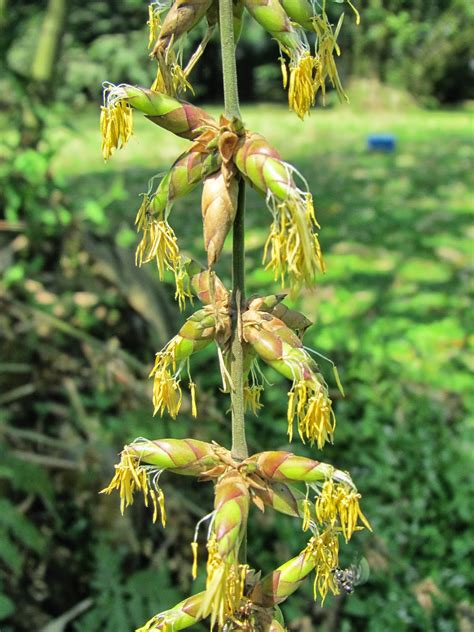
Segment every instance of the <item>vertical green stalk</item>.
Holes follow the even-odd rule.
[[[239,104],[237,77],[234,36],[233,29],[233,5],[232,0],[219,0],[219,20],[223,77],[224,92],[225,114],[227,118],[241,118]]]
[[[244,368],[243,349],[241,337],[240,315],[244,300],[245,288],[244,261],[244,229],[245,207],[245,186],[242,180],[239,187],[238,208],[233,228],[233,280],[232,303],[232,335],[230,372],[233,385],[231,392],[232,418],[232,447],[231,451],[234,458],[243,460],[248,457],[248,452],[245,433],[244,379]]]
[[[239,187],[238,208],[233,228],[233,277],[232,300],[232,333],[230,373],[232,381],[231,398],[232,420],[232,454],[234,458],[244,460],[248,455],[245,433],[244,400],[244,376],[243,349],[240,334],[240,314],[245,298],[244,242],[245,198],[244,184],[242,180]],[[219,0],[220,30],[225,108],[225,114],[227,118],[240,118],[233,24],[233,9],[232,0]]]

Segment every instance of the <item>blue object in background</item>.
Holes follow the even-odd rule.
[[[396,147],[396,139],[394,135],[390,134],[372,134],[367,137],[367,146],[369,150],[374,151],[393,152]]]

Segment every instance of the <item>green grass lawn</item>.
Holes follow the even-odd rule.
[[[310,184],[321,229],[320,238],[328,268],[314,291],[304,291],[295,301],[316,325],[308,331],[306,343],[337,362],[347,397],[339,398],[330,366],[320,361],[334,397],[338,423],[334,445],[325,449],[322,458],[351,471],[364,496],[364,510],[373,523],[375,536],[361,535],[359,545],[371,565],[371,579],[337,609],[341,631],[452,631],[467,611],[469,564],[468,464],[470,451],[468,414],[472,407],[469,370],[474,368],[468,311],[474,228],[472,224],[472,116],[467,111],[424,111],[405,103],[397,107],[376,109],[360,98],[353,108],[318,109],[303,123],[283,107],[273,105],[243,106],[243,117],[248,127],[264,134],[302,173]],[[131,260],[137,239],[132,222],[149,178],[165,170],[187,144],[135,115],[136,132],[129,144],[105,165],[100,156],[97,111],[89,108],[73,114],[68,127],[57,127],[51,137],[60,148],[52,168],[65,181],[68,200],[76,216],[107,240],[127,248]],[[272,276],[259,265],[271,218],[261,198],[249,190],[247,209],[247,249],[248,293],[276,291]],[[265,515],[249,536],[249,555],[256,566],[265,569],[295,553],[295,526],[284,519],[273,524]],[[285,382],[269,372],[268,376],[279,388],[267,389],[260,420],[249,419],[250,449],[285,447]],[[198,190],[175,206],[170,218],[184,249],[203,261]],[[311,607],[309,584],[284,607],[289,621],[299,621],[303,613],[318,620],[318,610]],[[396,135],[396,151],[389,154],[369,152],[365,146],[368,133],[387,132]],[[230,246],[228,242],[217,271],[229,281]],[[197,381],[209,382],[214,365],[209,353],[202,376],[197,358]],[[212,425],[203,419],[199,426],[200,438],[211,439]],[[294,451],[315,455],[295,441]],[[173,424],[170,431],[180,433],[179,424]],[[291,630],[304,629],[304,621]]]

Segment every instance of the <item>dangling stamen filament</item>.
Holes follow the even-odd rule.
[[[342,385],[337,367],[335,363],[331,359],[319,352],[309,347],[303,346],[304,349],[310,353],[312,353],[317,356],[328,362],[332,367],[334,376],[338,387],[343,397],[345,397],[345,393]]]
[[[196,524],[193,541],[191,542],[191,546],[193,554],[193,558],[192,575],[193,580],[197,578],[198,562],[198,540],[200,525],[208,520],[210,521],[208,535],[208,539],[209,539],[215,514],[214,510],[199,520],[197,524]]]

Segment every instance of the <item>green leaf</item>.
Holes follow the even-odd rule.
[[[15,574],[19,572],[22,564],[22,556],[18,548],[11,539],[6,531],[0,530],[0,558]]]
[[[15,607],[12,601],[4,594],[0,593],[0,620],[5,619],[9,616],[15,611]]]

